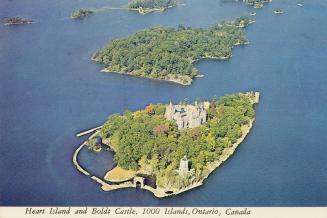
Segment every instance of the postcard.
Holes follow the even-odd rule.
[[[327,1],[215,0],[59,0],[55,1],[33,0],[28,1],[2,0],[0,6],[0,76],[0,217],[50,216],[95,217],[112,216],[129,217],[140,216],[202,217],[206,216],[223,217],[298,217],[303,216],[322,217],[327,210],[327,79],[326,44],[327,32],[325,27]]]

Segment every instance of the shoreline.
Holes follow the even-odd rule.
[[[133,72],[125,72],[121,71],[111,70],[110,67],[106,67],[102,69],[101,68],[100,72],[111,73],[123,75],[130,76],[147,79],[154,80],[169,82],[177,83],[177,84],[186,86],[191,84],[193,80],[191,77],[188,77],[187,80],[189,81],[185,82],[182,82],[181,79],[176,79],[170,78],[166,79],[160,78],[153,78],[145,76],[137,75],[133,74]],[[96,52],[91,56],[91,60],[97,63],[99,63],[95,57]],[[168,77],[171,77],[175,75],[169,74]]]
[[[203,177],[204,178],[199,181],[195,183],[194,183],[189,186],[179,190],[171,194],[169,194],[165,193],[166,190],[159,188],[158,188],[154,190],[150,190],[156,197],[161,198],[170,196],[175,195],[177,195],[195,188],[199,187],[203,185],[205,180],[207,179],[212,172],[218,169],[221,164],[222,164],[232,156],[239,145],[243,142],[250,131],[252,129],[255,118],[250,121],[249,125],[243,126],[247,128],[243,131],[243,132],[242,136],[234,143],[232,147],[228,148],[223,151],[223,154],[220,159],[214,162],[209,163],[206,167],[208,171],[207,175]]]
[[[245,127],[245,128],[242,135],[233,145],[233,146],[224,150],[222,155],[220,159],[214,162],[209,163],[206,167],[207,167],[208,171],[207,175],[200,181],[195,183],[190,186],[180,190],[180,191],[173,193],[175,194],[179,194],[189,190],[193,189],[202,185],[203,185],[205,179],[206,180],[212,172],[219,168],[220,165],[222,164],[232,156],[235,152],[237,148],[245,139],[249,133],[253,126],[253,124],[255,120],[255,118],[253,118],[248,125],[242,126]]]
[[[206,167],[207,172],[205,176],[199,181],[194,183],[187,187],[177,190],[172,193],[168,193],[169,190],[162,188],[156,187],[156,189],[146,185],[143,185],[141,188],[149,191],[153,193],[157,198],[161,198],[179,194],[195,188],[200,186],[204,184],[204,180],[206,180],[212,172],[219,168],[220,165],[222,164],[232,156],[237,148],[245,139],[250,132],[253,126],[254,120],[255,122],[255,117],[250,120],[248,124],[242,126],[242,135],[231,147],[224,149],[221,155],[218,160],[207,164]],[[104,191],[109,191],[118,189],[123,188],[136,188],[136,183],[131,181],[123,182],[120,184],[109,184],[103,180],[105,178],[100,178],[93,175],[85,169],[81,167],[77,159],[78,154],[81,149],[87,144],[85,140],[75,151],[73,157],[73,163],[76,167],[78,171],[87,176],[94,181],[101,185],[101,189]],[[259,103],[260,92],[255,92],[252,101],[252,105]],[[88,139],[89,139],[99,134],[100,130],[96,130]],[[109,144],[103,144],[106,146],[113,150],[112,146]],[[106,174],[110,172],[109,170]]]
[[[176,83],[182,85],[186,86],[191,84],[193,80],[193,79],[189,77],[190,79],[191,80],[185,83],[184,83],[178,79],[174,79],[172,78],[168,79],[158,78],[153,78],[144,76],[136,75],[131,72],[120,72],[112,70],[111,71],[109,67],[102,69],[101,72],[112,73],[123,75],[135,77],[148,79],[153,80],[163,81]],[[172,74],[169,74],[169,76],[172,76]]]

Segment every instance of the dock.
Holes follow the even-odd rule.
[[[81,132],[76,134],[77,137],[80,137],[93,132],[102,128],[104,126],[102,125],[97,127]]]

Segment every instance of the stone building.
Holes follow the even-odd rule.
[[[177,171],[179,175],[183,178],[189,179],[188,180],[192,183],[195,179],[195,170],[194,168],[190,169],[189,165],[189,161],[185,155],[180,161],[180,165],[178,170]]]
[[[170,101],[170,103],[166,108],[165,114],[165,118],[169,120],[175,120],[179,129],[186,128],[193,128],[201,125],[207,121],[207,113],[205,109],[208,102],[204,102],[200,104],[195,103],[195,105],[173,105]]]
[[[189,171],[189,161],[185,155],[180,161],[179,172],[179,173],[183,174],[187,174]]]
[[[144,187],[145,179],[143,177],[137,176],[133,178],[133,183],[135,187],[139,187],[142,188]]]

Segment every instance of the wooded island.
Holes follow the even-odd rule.
[[[219,99],[214,98],[209,101],[197,101],[192,104],[186,101],[175,104],[151,104],[140,110],[134,112],[126,111],[123,115],[117,114],[111,115],[99,131],[92,135],[84,144],[94,149],[95,153],[100,152],[98,148],[94,147],[95,139],[101,138],[98,143],[100,147],[109,147],[114,153],[115,167],[105,174],[104,179],[92,176],[85,170],[80,167],[77,161],[77,152],[74,157],[74,162],[82,173],[102,184],[102,189],[107,191],[121,188],[134,187],[139,184],[141,188],[151,191],[158,197],[162,197],[180,193],[201,185],[211,172],[232,155],[237,147],[244,139],[251,129],[255,115],[254,104],[259,102],[259,92],[249,92],[227,95]]]
[[[267,3],[268,3],[272,1],[273,0],[244,0],[242,1],[249,5],[251,5],[255,8],[262,8],[266,2]]]
[[[94,13],[94,11],[90,9],[80,9],[76,11],[75,11],[71,14],[71,18],[74,19],[81,19]]]
[[[148,13],[156,11],[163,11],[169,8],[173,7],[177,5],[177,1],[175,0],[131,0],[133,1],[129,2],[128,7],[130,9],[136,9],[142,14]]]
[[[21,25],[32,24],[33,22],[32,20],[24,18],[18,17],[8,17],[10,18],[6,18],[1,21],[4,25]]]
[[[222,59],[226,59],[232,57],[232,48],[236,45],[247,44],[248,41],[242,28],[248,26],[252,21],[247,17],[241,17],[231,22],[224,21],[206,29],[202,28],[192,28],[181,25],[176,29],[162,26],[146,29],[126,38],[115,39],[108,43],[106,47],[96,52],[92,57],[94,61],[104,64],[105,67],[103,71],[108,72],[113,72],[149,78],[176,82],[185,85],[191,84],[193,78],[199,74],[198,70],[194,67],[192,63],[203,58]]]

